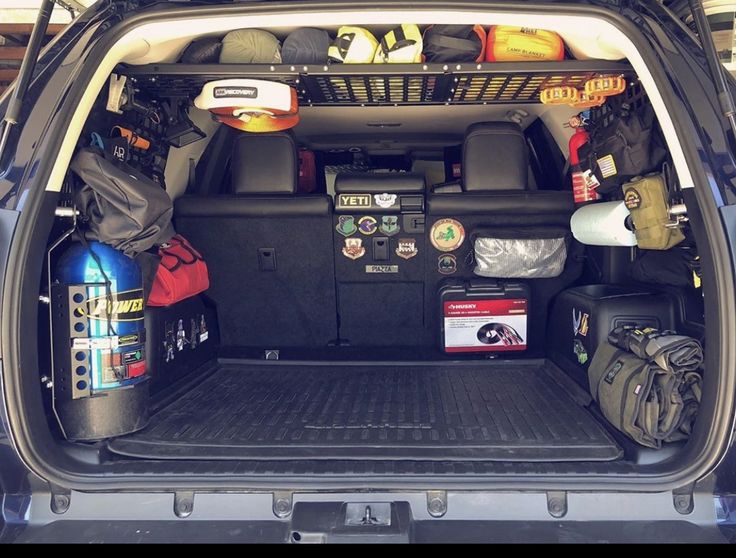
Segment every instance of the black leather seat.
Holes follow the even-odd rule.
[[[527,144],[522,130],[518,125],[506,122],[484,122],[473,124],[467,129],[463,147],[461,192],[431,193],[427,200],[427,232],[438,220],[451,218],[461,222],[465,232],[465,242],[451,255],[458,268],[451,277],[480,280],[474,273],[473,237],[479,230],[502,233],[499,238],[528,238],[530,234],[546,233],[554,230],[555,235],[569,231],[569,221],[574,209],[572,191],[537,190],[530,188],[528,175],[529,161]],[[581,248],[571,238],[564,271],[558,277],[541,279],[508,279],[528,283],[532,293],[529,321],[531,347],[541,347],[548,305],[551,299],[577,279],[582,271]],[[428,242],[427,285],[434,291],[445,277],[439,271],[438,260],[447,254],[436,249]]]
[[[425,193],[425,180],[423,175],[411,173],[388,172],[384,173],[339,173],[335,180],[335,193],[369,193],[373,194],[388,193]]]
[[[462,154],[462,179],[459,187],[435,192],[428,197],[428,215],[482,215],[500,225],[520,223],[518,217],[525,214],[524,224],[568,225],[574,206],[571,192],[538,190],[531,189],[528,173],[529,165],[529,154],[523,131],[517,124],[508,122],[480,122],[467,127]]]
[[[181,197],[175,204],[175,227],[203,253],[208,265],[211,286],[208,294],[217,302],[222,345],[273,348],[292,346],[324,346],[337,338],[333,245],[332,200],[328,195],[297,195],[298,160],[297,147],[292,135],[284,132],[269,134],[242,134],[233,143],[231,182],[224,185],[219,195]]]

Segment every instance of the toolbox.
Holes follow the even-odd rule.
[[[442,284],[439,289],[441,325],[441,347],[444,352],[450,353],[522,352],[528,348],[528,330],[527,323],[530,299],[529,288],[525,283],[473,279],[466,281],[451,280]]]

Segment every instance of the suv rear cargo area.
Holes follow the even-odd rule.
[[[706,326],[699,255],[685,205],[671,152],[642,79],[622,54],[591,47],[561,25],[562,59],[374,64],[225,63],[184,60],[181,55],[198,38],[193,31],[140,56],[118,61],[91,107],[58,199],[57,217],[47,247],[39,315],[40,390],[46,423],[65,456],[105,475],[275,476],[426,475],[634,475],[682,456],[697,425]],[[584,201],[573,196],[575,180],[584,174],[568,150],[577,127],[592,136],[633,116],[647,124],[645,144],[653,163],[644,172]],[[137,236],[135,243],[171,227],[187,244],[171,270],[206,265],[207,287],[170,303],[150,304],[152,277],[175,243],[159,242],[139,251],[86,234],[123,206],[135,222],[138,209],[157,211],[156,222]],[[202,100],[212,83],[244,97],[242,83],[287,86],[299,106],[299,123],[289,128],[256,133],[237,129]],[[662,369],[678,378],[674,392],[659,384],[648,356],[640,356],[642,377],[631,372],[633,350],[622,349],[621,332],[676,337],[696,353],[688,370]],[[683,238],[658,251],[638,247],[630,212],[643,205],[621,187],[654,176],[664,184],[666,222],[657,226]],[[645,389],[662,409],[671,401],[684,418],[656,440],[633,439],[630,431],[666,421],[664,411],[655,417],[629,407],[626,393]],[[541,97],[580,91],[596,79],[625,85],[597,106],[578,108],[559,102],[541,103]],[[632,378],[614,396],[623,400],[618,421],[600,400],[621,372]],[[102,195],[88,193],[100,179],[119,200],[96,212]],[[592,214],[611,209],[582,233],[570,224],[575,216]],[[125,190],[135,184],[155,187],[166,199]],[[611,362],[596,362],[595,355],[603,345],[619,352]],[[294,28],[275,25],[268,29],[282,44]],[[587,158],[609,172],[604,154],[590,153]],[[268,111],[250,107],[243,123]],[[373,29],[379,38],[394,27],[381,23]],[[205,39],[223,40],[224,33],[209,32]],[[141,268],[133,280],[128,259]]]

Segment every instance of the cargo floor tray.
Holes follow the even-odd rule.
[[[486,363],[388,364],[353,364],[221,363],[216,371],[172,403],[157,412],[143,431],[109,441],[109,449],[117,454],[137,458],[197,460],[208,459],[288,460],[309,459],[406,460],[608,461],[621,457],[622,451],[602,426],[555,381],[544,362],[522,363],[507,361]]]

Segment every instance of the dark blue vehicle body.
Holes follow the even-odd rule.
[[[366,493],[343,491],[318,492],[318,482],[301,488],[295,480],[284,479],[279,490],[268,490],[265,484],[243,487],[203,486],[195,490],[174,482],[149,492],[134,484],[127,493],[111,488],[117,479],[106,478],[107,486],[88,493],[53,479],[40,478],[10,435],[10,418],[16,404],[8,401],[4,369],[24,357],[10,355],[16,346],[4,328],[0,366],[0,493],[0,542],[297,542],[304,541],[529,542],[644,541],[653,542],[696,541],[723,542],[736,540],[736,452],[733,448],[707,476],[678,489],[657,494],[610,489],[587,495],[539,488],[543,514],[557,519],[543,522],[534,510],[538,502],[508,485],[503,493],[462,490],[426,482],[409,491],[384,485]],[[123,28],[141,18],[215,7],[216,2],[161,2],[100,0],[53,40],[37,64],[19,124],[14,128],[0,164],[0,291],[11,297],[6,278],[12,269],[11,243],[25,241],[14,233],[25,211],[36,211],[44,201],[35,193],[44,190],[48,172],[42,154],[58,142],[75,82],[84,80],[96,55],[95,47],[113,40]],[[636,26],[649,44],[670,87],[667,93],[683,111],[672,117],[693,133],[687,138],[707,172],[702,179],[714,201],[720,223],[736,241],[736,203],[734,141],[721,114],[702,50],[687,27],[671,12],[655,1],[536,1],[532,7],[553,10],[573,8],[603,10]],[[333,517],[349,503],[380,502],[391,500],[392,528],[357,533],[337,527]],[[733,243],[722,246],[724,273],[734,274],[735,251]],[[631,510],[631,521],[606,521],[606,509]],[[720,339],[725,363],[732,359],[736,345],[733,339]],[[196,493],[197,529],[181,520],[191,515]],[[242,6],[278,8],[278,2],[242,2]],[[448,3],[414,2],[410,7],[446,7]],[[447,521],[429,521],[442,516],[443,509],[463,510],[447,516]],[[7,109],[8,94],[0,100],[0,116]],[[136,509],[136,521],[120,511]],[[667,519],[674,506],[681,520]],[[17,300],[17,305],[34,305],[34,299]],[[0,312],[10,311],[4,298]],[[321,2],[323,9],[330,9],[330,2]],[[440,502],[434,513],[432,498]],[[282,504],[289,514],[279,514]],[[297,491],[313,493],[299,497]]]

